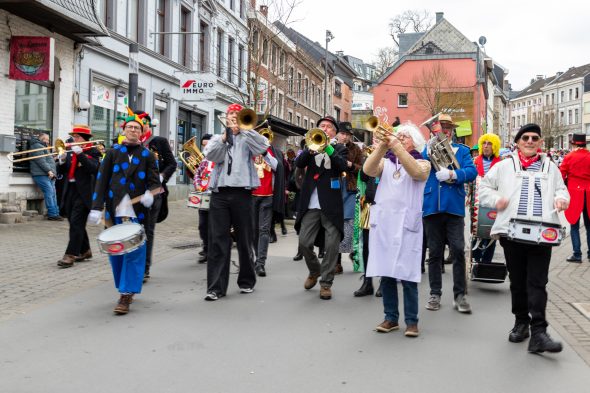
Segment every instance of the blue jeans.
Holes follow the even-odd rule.
[[[386,320],[396,323],[398,323],[399,317],[398,300],[397,283],[397,279],[389,277],[381,277],[381,290],[383,298],[384,311]],[[404,318],[406,325],[418,324],[418,287],[416,282],[412,282],[400,280],[403,288]]]
[[[571,225],[571,236],[573,251],[573,256],[578,258],[582,257],[581,247],[580,228],[580,222],[581,218],[579,218],[577,222]],[[583,212],[584,224],[586,231],[586,235],[588,250],[588,256],[590,259],[590,219],[586,210],[586,204],[585,202]]]
[[[45,204],[47,211],[48,216],[51,217],[59,216],[59,210],[57,202],[56,190],[55,185],[55,180],[51,179],[47,176],[31,176],[44,195]]]

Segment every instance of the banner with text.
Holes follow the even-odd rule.
[[[181,90],[180,99],[183,101],[191,101],[195,102],[209,100],[214,100],[216,96],[217,80],[216,74],[208,73],[183,73],[180,78],[180,86]]]

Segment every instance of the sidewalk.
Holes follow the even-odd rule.
[[[70,269],[59,269],[56,264],[63,254],[67,241],[68,222],[52,222],[44,220],[34,220],[23,224],[0,225],[0,322],[29,312],[40,307],[104,283],[110,283],[112,279],[107,256],[98,253],[95,239],[102,228],[95,226],[88,226],[94,257],[91,261],[80,262]],[[590,321],[571,304],[578,303],[590,305],[590,262],[586,260],[581,264],[572,264],[564,261],[571,253],[571,241],[569,236],[561,246],[553,250],[548,289],[549,301],[547,312],[550,324],[590,366]],[[160,264],[168,263],[177,256],[197,261],[197,246],[200,242],[197,229],[197,210],[186,208],[184,201],[170,202],[170,214],[166,221],[157,225],[154,264],[152,275],[157,278]],[[274,254],[283,257],[292,257],[296,248],[285,246],[280,237]],[[472,289],[484,291],[494,287],[486,284],[470,283]],[[502,256],[502,249],[498,245],[495,256]],[[509,313],[509,305],[502,310]],[[294,236],[291,228],[289,238]]]

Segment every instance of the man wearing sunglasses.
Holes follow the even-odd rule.
[[[559,352],[563,349],[561,343],[552,339],[547,333],[547,323],[545,315],[547,299],[546,287],[551,256],[551,247],[543,244],[529,244],[518,241],[519,234],[513,234],[512,240],[508,238],[510,220],[524,219],[550,225],[559,225],[558,212],[568,208],[570,197],[558,167],[540,149],[543,143],[540,126],[533,124],[526,124],[517,132],[515,139],[518,149],[507,158],[490,169],[480,184],[480,205],[494,207],[499,211],[491,230],[492,237],[499,238],[503,248],[510,280],[510,287],[512,302],[512,312],[515,317],[515,324],[508,337],[510,342],[519,343],[531,336],[527,350],[532,353],[551,352]]]

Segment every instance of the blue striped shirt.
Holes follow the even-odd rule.
[[[523,179],[517,215],[527,215],[528,196],[529,192],[529,177],[523,177]],[[533,216],[542,216],[542,205],[541,186],[539,178],[535,178],[534,186],[533,201]],[[530,165],[527,169],[528,172],[538,172],[541,168],[542,160],[537,160],[536,162]]]

